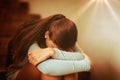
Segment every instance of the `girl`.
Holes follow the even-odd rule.
[[[12,41],[11,45],[13,46],[9,49],[13,55],[13,62],[11,66],[9,66],[9,68],[8,72],[12,72],[8,74],[8,80],[14,80],[16,77],[16,80],[27,80],[25,79],[34,80],[40,80],[42,77],[42,80],[60,80],[62,75],[66,75],[66,76],[63,76],[65,80],[66,79],[77,80],[77,78],[75,72],[86,71],[88,71],[90,68],[90,64],[89,60],[84,60],[84,56],[82,55],[74,52],[75,50],[75,48],[74,48],[77,38],[77,32],[76,25],[70,20],[64,16],[60,14],[58,14],[39,20],[35,20],[31,22],[24,25],[19,32],[14,38]],[[32,59],[31,60],[32,56],[29,57],[30,62],[28,64],[28,59],[27,54],[29,50],[30,55],[34,53],[35,53],[36,50],[33,49],[33,52],[32,49],[32,48],[36,48],[34,49],[38,48],[37,51],[38,52],[40,53],[38,60]],[[58,63],[59,65],[57,66],[62,66],[57,69],[57,71],[59,73],[55,73],[56,71],[55,67]],[[35,66],[31,65],[30,63],[38,64],[37,69]],[[58,56],[61,54],[65,56],[65,57]],[[37,48],[33,47],[33,45],[38,45],[35,47]],[[67,56],[71,55],[74,57],[69,57]],[[49,58],[56,58],[54,59],[47,59]],[[80,61],[80,59],[83,59],[83,61]],[[73,60],[78,60],[79,59],[79,61],[75,61]],[[70,52],[65,52],[65,51],[69,51]],[[43,62],[39,64],[38,63],[40,62]],[[83,57],[81,58],[80,58],[81,56]],[[70,75],[68,75],[66,74],[70,74]],[[59,59],[61,60],[56,60]],[[66,59],[68,60],[63,60]],[[64,65],[67,64],[69,65]],[[71,75],[72,72],[73,74]]]

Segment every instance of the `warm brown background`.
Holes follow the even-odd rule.
[[[19,26],[20,24],[29,19],[33,17],[45,17],[53,14],[60,13],[64,14],[66,16],[74,21],[77,25],[79,33],[78,40],[79,43],[81,47],[91,58],[95,64],[94,70],[91,74],[91,80],[120,80],[120,62],[119,64],[120,58],[119,59],[120,53],[120,48],[119,50],[120,44],[120,9],[120,0],[19,0],[0,0],[0,49],[0,72],[5,72],[6,55],[8,42]]]

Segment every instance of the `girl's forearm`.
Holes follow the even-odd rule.
[[[49,50],[47,52],[50,53],[50,57],[54,58],[54,59],[61,59],[61,60],[81,60],[84,59],[84,55],[79,52],[68,52],[68,51],[63,51],[56,48],[49,48]],[[34,55],[37,55],[38,57],[41,52],[36,51],[36,49],[40,49],[40,48],[37,43],[32,44],[31,47],[30,47],[28,52],[33,51]],[[34,58],[37,58],[33,56]],[[34,50],[34,51],[33,50]],[[35,51],[36,51],[36,52]],[[45,53],[46,54],[46,53]]]
[[[53,57],[54,59],[67,60],[83,60],[84,59],[84,55],[79,52],[73,52],[63,51],[56,48],[54,48],[55,53]]]
[[[90,61],[88,60],[72,61],[66,60],[61,60],[49,59],[39,64],[38,65],[37,67],[42,73],[53,76],[58,76],[70,74],[78,72],[89,71],[90,69]]]
[[[29,53],[28,58],[29,62],[33,64],[34,65],[36,65],[41,62],[46,60],[51,57],[51,54],[49,50],[51,50],[49,48],[41,49],[39,48],[30,52]],[[40,54],[35,54],[35,53],[39,53]]]

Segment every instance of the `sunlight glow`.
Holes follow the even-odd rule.
[[[106,0],[96,0],[97,2],[102,3]]]
[[[110,15],[111,15],[111,20],[113,17],[113,19],[118,25],[120,28],[120,21],[119,17],[116,12],[113,8],[112,4],[111,6],[109,2],[111,0],[96,0],[95,2],[95,6],[94,6],[92,11],[91,12],[91,17],[90,22],[93,21],[94,23],[95,19],[94,17],[96,16],[97,17],[96,15],[99,14],[99,16],[103,17],[102,20],[105,20],[107,19],[103,19],[105,18],[103,16],[107,14]],[[105,11],[108,10],[108,12]],[[104,13],[104,14],[103,15],[103,13]],[[109,20],[108,19],[108,21],[109,21]],[[99,20],[99,22],[100,22],[100,21]]]
[[[83,6],[82,9],[81,9],[76,13],[74,17],[75,17],[74,20],[76,21],[86,12],[95,1],[96,0],[91,0]],[[73,17],[73,16],[72,15],[72,17]]]
[[[109,4],[108,0],[105,0],[105,4],[107,5],[109,11],[113,17],[118,23],[120,26],[120,21],[117,15],[110,4]]]
[[[87,11],[90,6],[96,1],[94,0],[90,0],[82,9],[80,12],[80,16],[81,15],[86,11]]]

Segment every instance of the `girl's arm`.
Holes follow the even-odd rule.
[[[47,60],[46,61],[44,56],[44,59],[45,61],[39,64],[38,65],[37,67],[42,73],[55,76],[63,75],[68,74],[75,73],[76,72],[89,71],[90,67],[90,60],[87,59],[88,60],[83,59],[85,60],[73,60],[77,58],[74,57],[75,58],[71,60],[60,60],[60,57],[61,55],[57,54],[56,53],[56,57],[59,57],[56,59],[49,59],[48,58],[50,57],[50,52],[49,54],[48,52],[49,57],[47,57],[45,58],[47,59],[49,60]],[[38,53],[42,55],[42,50],[41,53],[39,53],[40,52],[39,47],[38,45],[37,47],[35,43],[34,47],[29,48],[34,50],[35,48],[35,47],[39,49],[34,51],[38,51],[36,52]],[[68,55],[73,54],[73,56],[77,54],[75,53],[73,53],[73,52],[69,54],[68,54],[67,53],[68,52],[64,51],[62,52],[60,52],[60,54],[64,54],[62,53],[66,52],[66,54]],[[37,61],[38,61],[40,60],[35,60],[34,56],[33,55],[33,60],[32,58],[30,59],[35,61],[31,62],[33,63]],[[66,55],[63,55],[62,56],[62,59],[66,58],[65,59],[67,58],[65,57]],[[44,50],[49,52],[51,51],[48,50]],[[44,55],[45,54],[43,50],[43,54]],[[69,58],[73,58],[72,56]],[[79,54],[81,55],[80,52]],[[57,48],[56,50],[58,50]],[[84,57],[86,58],[86,56]],[[42,57],[41,59],[43,59]],[[34,65],[36,65],[35,63]]]
[[[54,48],[55,53],[52,58],[56,59],[65,60],[83,60],[84,59],[84,55],[79,52],[73,52],[63,51],[56,48]]]
[[[51,57],[55,59],[68,60],[80,60],[84,59],[84,55],[79,52],[69,52],[60,50],[56,48],[46,48],[42,49],[37,45],[39,44],[35,43],[32,45],[31,46],[28,51],[29,57],[29,62],[31,58],[33,60],[35,60],[32,62],[38,61],[35,63],[39,62],[38,63]]]
[[[33,64],[34,65],[36,65],[41,62],[45,60],[46,60],[51,57],[51,54],[52,56],[54,52],[53,52],[52,48],[48,48],[40,49],[42,48],[38,48],[34,50],[33,50],[28,53],[28,58],[29,62]]]
[[[34,64],[35,65],[36,65],[41,62],[45,60],[46,60],[51,57],[52,58],[60,60],[83,60],[84,59],[84,55],[78,52],[69,52],[60,50],[56,48],[48,48],[40,49],[42,48],[38,48],[34,50],[33,50],[28,53],[29,57],[28,58],[30,63]]]
[[[78,72],[89,71],[90,69],[90,61],[88,60],[82,60],[76,61],[78,60],[74,61],[66,60],[61,60],[49,59],[39,64],[38,65],[37,67],[42,73],[53,76],[58,76],[70,74]]]

